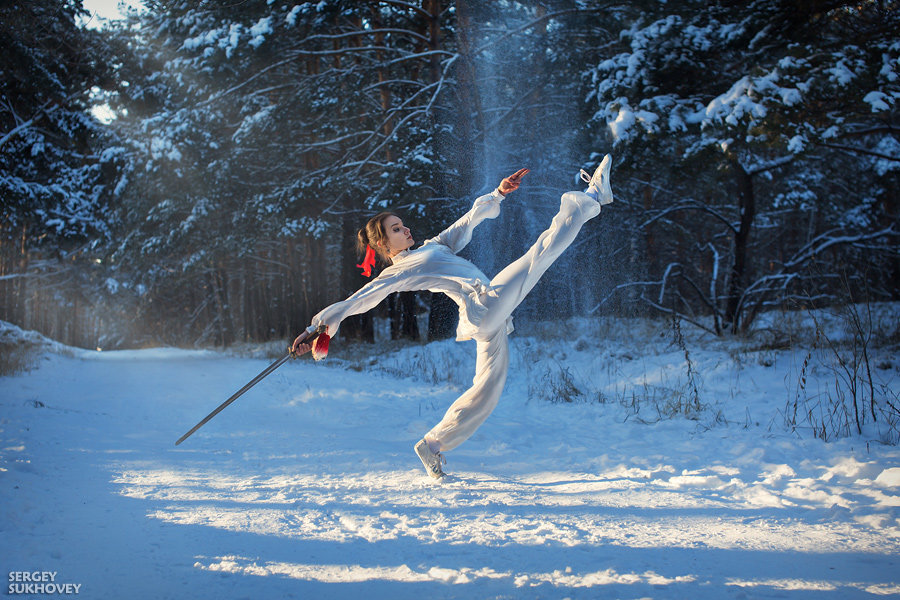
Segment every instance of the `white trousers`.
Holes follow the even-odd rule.
[[[450,406],[442,420],[424,437],[433,451],[450,451],[469,438],[495,409],[506,380],[509,362],[508,340],[506,330],[506,320],[536,284],[542,275],[574,240],[584,223],[600,213],[600,204],[591,197],[581,192],[574,191],[563,194],[559,211],[554,217],[550,225],[524,255],[506,267],[491,280],[490,285],[494,293],[484,299],[488,310],[478,325],[479,330],[475,336],[477,353],[475,374],[472,387],[467,390]]]

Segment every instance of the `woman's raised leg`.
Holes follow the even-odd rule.
[[[490,331],[501,326],[537,283],[542,275],[574,240],[584,223],[599,214],[602,206],[592,197],[579,191],[571,191],[563,194],[559,211],[552,220],[550,225],[524,255],[506,267],[491,280],[490,285],[493,292],[485,301],[488,311],[479,324],[479,329]]]

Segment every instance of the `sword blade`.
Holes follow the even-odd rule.
[[[291,358],[291,353],[288,354],[274,362],[256,376],[239,390],[220,405],[191,429],[175,442],[176,447],[233,402],[289,359]]]
[[[247,391],[293,356],[293,352],[289,349],[288,354],[274,362],[265,369],[224,402],[175,442],[176,446],[183,442],[201,427],[238,398]],[[325,331],[325,327],[321,326],[315,329],[309,328],[300,340],[306,342],[311,342],[316,339],[319,335]]]

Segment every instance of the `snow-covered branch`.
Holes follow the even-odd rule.
[[[794,161],[796,157],[795,155],[787,155],[773,160],[762,162],[746,169],[748,175],[755,176],[786,165]]]
[[[50,114],[56,110],[60,105],[56,104],[48,109],[46,108],[54,101],[48,100],[36,110],[34,114],[29,119],[22,121],[15,112],[9,103],[5,102],[7,110],[9,110],[14,117],[15,121],[17,121],[17,125],[7,133],[0,136],[0,151],[6,143],[14,137],[28,130],[39,118]]]

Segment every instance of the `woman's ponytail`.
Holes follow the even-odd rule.
[[[362,270],[362,274],[367,277],[371,277],[371,269],[376,263],[376,253],[386,263],[391,263],[387,250],[387,234],[383,224],[384,220],[391,216],[397,216],[393,213],[383,212],[371,218],[364,227],[359,230],[357,236],[357,247],[358,253],[363,259],[363,263],[355,265]]]
[[[372,277],[371,269],[375,264],[375,251],[369,243],[368,236],[365,227],[359,230],[357,237],[357,251],[363,258],[363,263],[355,265],[362,270],[362,274],[367,277]]]

